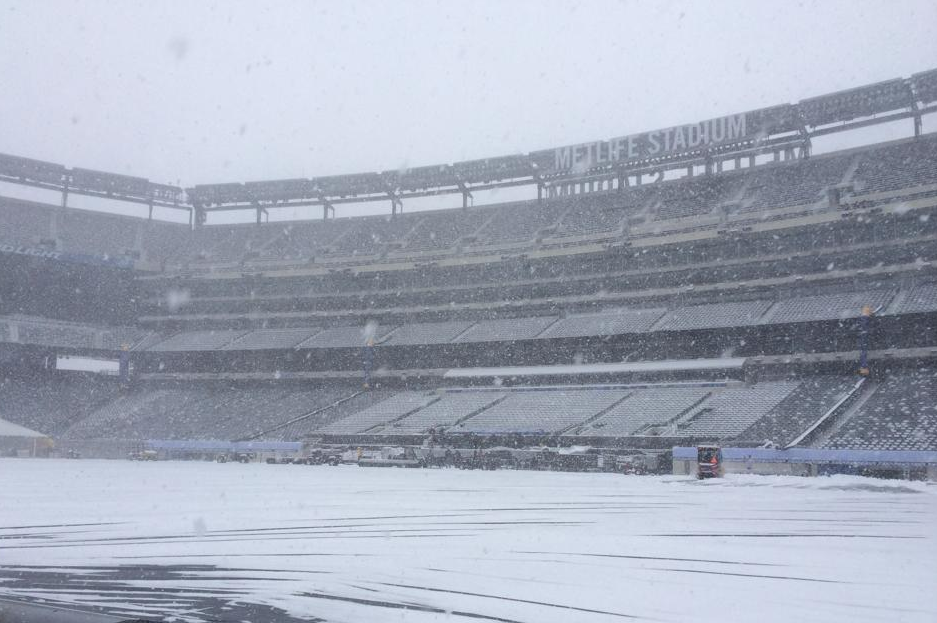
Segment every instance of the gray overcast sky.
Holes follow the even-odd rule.
[[[937,2],[900,0],[643,2],[555,1],[257,2],[0,0],[0,152],[147,177],[154,181],[184,184],[283,178],[388,169],[515,153],[664,127],[783,102],[920,71],[937,65]]]

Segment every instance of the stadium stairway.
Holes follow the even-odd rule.
[[[669,433],[675,431],[679,423],[687,421],[696,415],[700,406],[709,400],[712,396],[712,392],[707,392],[691,403],[685,408],[673,414],[673,416],[665,421],[656,423],[652,422],[646,423],[635,431],[634,435],[660,434],[666,431]]]
[[[637,393],[632,391],[626,394],[618,400],[603,409],[584,421],[570,426],[558,432],[559,435],[566,435],[575,434],[579,431],[584,429],[610,412],[636,394]]]
[[[787,447],[801,446],[817,448],[822,447],[830,439],[850,420],[852,416],[859,412],[866,403],[875,393],[879,386],[879,382],[866,378],[857,384],[854,392],[836,408],[832,409],[830,413],[812,426],[798,439]]]
[[[878,310],[873,310],[876,315],[888,314],[889,315],[900,313],[905,300],[907,299],[911,288],[900,288],[896,292],[889,301]]]
[[[278,431],[287,429],[296,424],[315,417],[315,416],[337,407],[363,394],[365,390],[358,391],[327,405],[313,410],[309,412],[276,425],[260,432],[235,440],[236,441],[250,441],[260,439],[268,438]]]
[[[508,398],[509,394],[505,394],[492,402],[486,405],[476,409],[456,420],[453,426],[459,426],[482,412],[499,404]]]
[[[816,421],[811,424],[799,435],[785,445],[785,449],[796,447],[804,442],[813,436],[819,436],[826,426],[830,423],[835,423],[840,415],[847,411],[858,398],[861,394],[864,387],[868,382],[868,378],[863,377],[853,385],[849,392],[839,400],[828,410],[821,415]]]

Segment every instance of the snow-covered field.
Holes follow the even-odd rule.
[[[703,482],[681,478],[535,472],[377,469],[288,465],[40,460],[0,460],[0,596],[33,596],[139,614],[190,619],[241,620],[416,621],[584,622],[632,619],[664,621],[937,621],[937,485],[842,477],[813,479],[743,476]]]

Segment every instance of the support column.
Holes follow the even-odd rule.
[[[119,377],[121,382],[126,384],[129,380],[130,372],[130,361],[129,344],[123,343],[125,344],[121,344],[121,349],[119,355]]]
[[[363,386],[365,389],[369,389],[371,385],[371,374],[374,363],[374,339],[369,337],[363,349],[362,357],[363,375]]]
[[[860,357],[858,374],[862,376],[869,376],[870,372],[868,361],[869,337],[869,331],[870,319],[872,315],[872,308],[868,305],[864,305],[861,310],[859,340]]]
[[[463,200],[462,205],[463,210],[467,210],[469,206],[469,199],[474,198],[471,192],[464,182],[460,180],[458,184],[458,187],[462,195]]]

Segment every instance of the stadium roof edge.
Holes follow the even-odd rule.
[[[555,178],[579,179],[590,174],[608,174],[634,163],[646,165],[662,165],[690,154],[702,159],[713,154],[714,148],[694,153],[692,149],[650,157],[601,163],[596,167],[559,169],[556,165],[551,169],[548,162],[553,154],[566,149],[603,149],[596,146],[621,139],[535,150],[527,153],[446,164],[426,165],[399,170],[331,176],[327,179],[334,182],[366,175],[385,180],[386,186],[371,188],[369,193],[361,192],[362,186],[349,185],[347,193],[330,202],[328,197],[308,193],[299,199],[309,199],[294,206],[384,199],[406,186],[408,172],[418,172],[422,176],[434,170],[441,176],[431,184],[411,184],[412,189],[421,189],[428,192],[409,192],[407,196],[424,196],[449,192],[465,192],[465,187],[441,190],[446,187],[474,184],[486,184],[523,179],[529,184],[548,184]],[[765,143],[771,136],[786,135],[792,139],[809,139],[810,128],[835,122],[843,122],[906,108],[900,116],[911,117],[937,111],[917,108],[916,103],[930,101],[915,94],[922,90],[913,88],[914,81],[930,86],[934,70],[916,73],[910,78],[896,78],[805,99],[795,104],[781,104],[736,114],[747,116],[758,124],[739,141],[749,147]],[[208,190],[215,185],[200,185],[188,189],[192,202],[211,203],[212,195],[199,197],[199,189]],[[261,201],[262,197],[244,195],[241,200],[248,205],[226,207],[217,204],[214,209],[245,209]],[[710,124],[719,119],[644,133],[650,135]],[[317,178],[311,178],[307,183],[315,185]],[[620,139],[641,138],[641,134]]]
[[[467,198],[472,190],[535,184],[541,190],[553,184],[630,175],[637,169],[685,167],[750,150],[782,149],[791,141],[808,144],[811,136],[913,117],[916,135],[920,133],[920,117],[937,111],[937,68],[901,77],[800,100],[797,104],[783,104],[639,134],[515,154],[444,164],[423,165],[404,169],[319,177],[194,185],[186,189],[130,176],[61,165],[0,153],[0,181],[61,191],[65,202],[68,192],[150,205],[171,208],[201,213],[210,210],[256,210],[260,212],[269,207],[294,207],[385,200],[393,201],[395,208],[401,199],[459,193]]]

